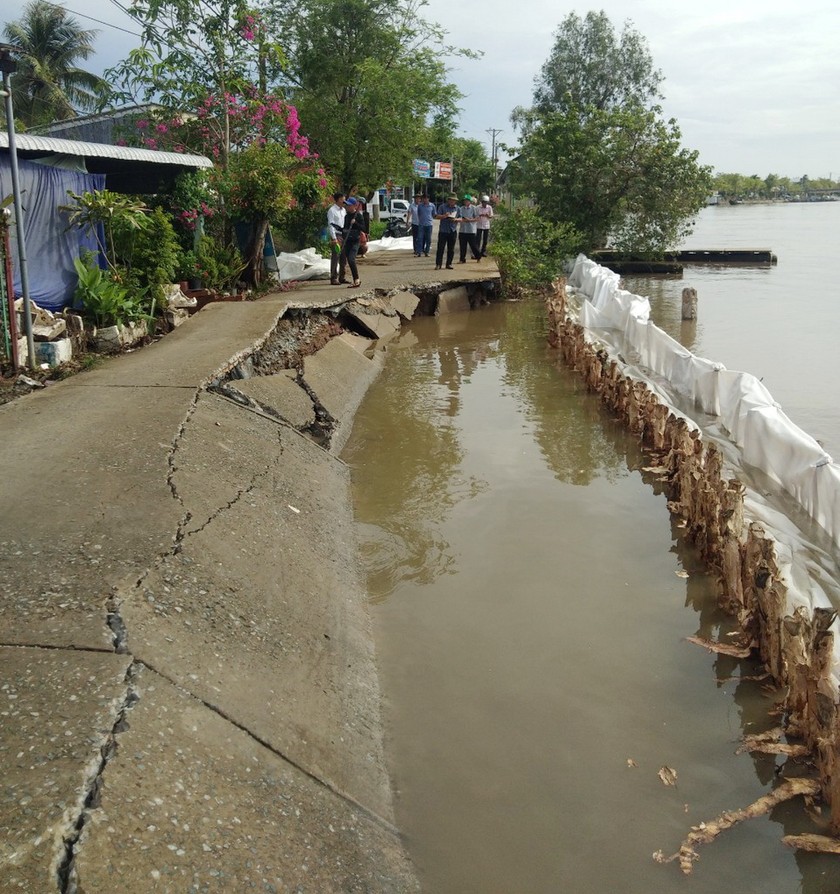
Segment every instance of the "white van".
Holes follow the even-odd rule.
[[[368,201],[368,209],[371,219],[375,218],[374,206],[378,204],[378,216],[381,221],[387,222],[394,218],[404,220],[408,211],[410,203],[407,199],[399,198],[388,198],[383,191],[379,190],[372,195]]]

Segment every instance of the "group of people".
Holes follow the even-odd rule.
[[[485,195],[479,200],[469,194],[464,195],[460,205],[457,194],[450,194],[444,203],[434,206],[428,195],[417,193],[408,210],[406,222],[411,224],[415,257],[430,256],[434,220],[440,221],[436,251],[436,269],[442,269],[445,255],[446,269],[454,269],[453,264],[457,237],[460,253],[459,263],[466,263],[468,250],[477,263],[486,255],[493,210],[489,197]],[[327,225],[331,248],[330,259],[330,281],[332,285],[347,284],[349,289],[361,286],[356,260],[359,254],[364,254],[369,228],[369,219],[363,199],[336,192],[333,196],[333,203],[327,211]],[[352,281],[348,282],[345,271],[349,265]]]
[[[482,196],[480,201],[469,194],[464,195],[460,206],[457,195],[453,193],[448,196],[445,202],[436,207],[431,204],[427,195],[416,195],[407,216],[412,225],[415,257],[429,256],[433,219],[440,220],[436,253],[436,269],[441,269],[446,254],[446,269],[453,269],[456,235],[459,246],[459,263],[466,263],[468,249],[474,260],[479,261],[486,255],[493,209],[488,195]]]
[[[333,196],[333,203],[327,211],[327,225],[330,244],[330,285],[348,284],[348,288],[359,288],[361,284],[356,261],[357,256],[365,250],[369,228],[369,218],[364,200],[356,197],[347,197],[343,192],[335,192]],[[352,280],[349,284],[346,278],[346,267],[349,266]]]

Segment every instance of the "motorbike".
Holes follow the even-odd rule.
[[[402,220],[393,217],[388,223],[382,237],[402,238],[409,235],[409,229],[406,223]]]

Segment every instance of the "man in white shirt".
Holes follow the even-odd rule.
[[[478,214],[476,206],[472,202],[472,196],[468,194],[464,196],[463,203],[458,209],[458,219],[460,224],[459,235],[460,258],[458,263],[466,263],[466,257],[468,246],[475,261],[481,261],[481,255],[478,250],[476,230]]]
[[[327,212],[327,224],[330,242],[330,281],[332,286],[340,284],[339,273],[339,262],[342,244],[342,237],[345,215],[344,205],[345,199],[345,193],[337,192],[332,195],[334,201]]]
[[[490,222],[494,215],[493,209],[489,202],[489,196],[483,195],[481,198],[481,203],[477,209],[478,216],[477,223],[477,239],[479,252],[482,257],[486,256],[490,227]]]

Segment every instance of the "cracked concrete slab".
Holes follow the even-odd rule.
[[[364,586],[357,569],[347,466],[300,434],[210,393],[202,395],[178,445],[173,483],[190,519],[178,553],[164,559],[123,602],[121,610],[132,654],[222,712],[300,767],[381,816],[391,818],[391,797],[379,729],[379,696]]]
[[[79,874],[79,892],[164,892],[265,890],[327,892],[417,891],[400,842],[388,824],[393,809],[382,753],[378,687],[367,608],[357,565],[346,466],[286,425],[199,390],[262,345],[285,308],[338,308],[335,291],[324,281],[256,301],[210,305],[161,341],[0,408],[0,460],[7,471],[0,525],[0,821],[0,892],[71,890],[75,879],[57,880],[56,864],[75,853],[66,871]],[[341,428],[348,432],[371,362],[336,338],[361,363],[312,361],[322,400],[343,392]],[[366,263],[364,276],[371,293],[429,286],[429,264],[398,251]],[[124,676],[142,665],[112,650],[135,647],[182,690],[142,669],[139,703],[120,720],[134,693]],[[499,278],[495,270],[436,273],[434,282]]]
[[[340,335],[336,337],[348,344],[361,354],[364,354],[372,349],[376,343],[376,339],[365,338],[350,332],[344,332]]]
[[[263,407],[269,408],[295,428],[301,430],[313,424],[316,418],[315,409],[312,399],[298,383],[298,375],[296,370],[288,369],[273,375],[259,376],[248,379],[233,380],[227,383],[227,387],[235,390],[254,400]]]
[[[176,388],[128,389],[75,387],[63,382],[52,386],[34,403],[16,401],[0,407],[0,462],[6,470],[19,470],[4,477],[3,511],[0,515],[0,643],[111,649],[112,636],[106,622],[106,603],[113,588],[138,577],[158,555],[171,549],[181,512],[167,485],[168,459],[175,436],[193,400],[193,392]]]
[[[419,891],[395,831],[291,765],[183,691],[144,668],[136,682],[139,699],[128,715],[128,730],[119,736],[119,748],[105,775],[100,807],[91,811],[78,845],[75,866],[80,891],[95,892],[236,892],[253,891],[378,894]]]
[[[360,354],[353,348],[340,339],[334,337],[317,354],[304,358],[303,379],[320,403],[338,424],[333,432],[330,446],[332,451],[338,455],[352,428],[352,419],[368,388],[380,371],[382,362],[381,354],[371,360]]]
[[[46,892],[59,890],[58,870],[67,856],[64,841],[77,835],[76,824],[93,783],[127,693],[126,672],[132,659],[122,655],[23,647],[0,647],[0,716],[3,725],[0,740],[0,764],[3,778],[0,787],[0,892]]]
[[[400,291],[389,296],[388,300],[390,304],[397,312],[403,320],[410,321],[413,317],[417,309],[420,300],[415,294],[405,291]]]

